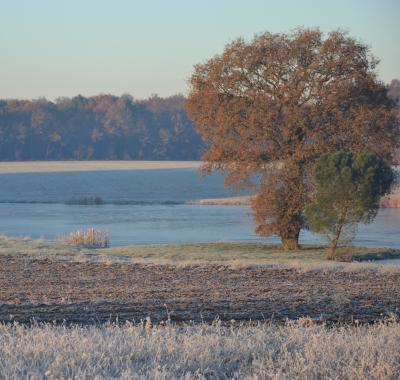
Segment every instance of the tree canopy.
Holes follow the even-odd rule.
[[[375,69],[377,61],[371,54],[368,47],[341,31],[334,31],[325,36],[317,29],[299,29],[291,34],[278,34],[266,33],[256,36],[249,42],[239,39],[227,45],[222,53],[201,64],[196,65],[190,80],[190,89],[187,103],[187,109],[199,132],[209,145],[203,157],[205,161],[204,171],[219,170],[227,173],[227,182],[242,186],[256,175],[258,195],[253,204],[258,232],[265,235],[279,234],[286,248],[296,248],[300,229],[303,225],[302,213],[310,195],[308,184],[314,162],[323,154],[343,149],[356,153],[366,148],[391,162],[395,148],[399,143],[399,124],[394,110],[395,104],[389,99],[386,86],[377,80]]]

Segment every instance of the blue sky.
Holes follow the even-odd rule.
[[[62,96],[73,96],[79,93],[88,96],[103,93],[119,94],[130,93],[136,98],[143,98],[153,94],[164,96],[186,92],[187,80],[195,63],[201,62],[222,51],[226,43],[238,37],[251,38],[254,34],[265,31],[278,32],[289,32],[298,26],[309,27],[319,26],[324,32],[339,28],[347,29],[350,34],[371,46],[373,54],[380,58],[379,73],[381,79],[387,82],[400,76],[400,0],[278,0],[274,1],[248,0],[197,0],[149,0],[145,1],[127,0],[0,0],[0,98],[36,98],[42,96],[52,99]]]

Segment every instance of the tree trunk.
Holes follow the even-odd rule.
[[[327,249],[327,259],[330,260],[335,260],[335,254],[337,246],[338,241],[335,238],[329,245]]]
[[[291,231],[286,231],[286,233],[281,235],[282,248],[285,250],[296,250],[301,249],[299,242],[300,229],[294,228],[292,227]]]
[[[339,240],[342,228],[342,226],[341,224],[338,230],[338,231],[333,239],[330,243],[327,249],[327,259],[331,260],[335,260],[335,256],[336,250]]]
[[[347,209],[344,214],[345,215],[342,215],[338,224],[338,227],[335,234],[333,239],[331,241],[327,249],[327,258],[330,260],[335,260],[335,256],[336,250],[344,224],[346,217],[347,213]]]
[[[296,250],[300,249],[300,246],[298,241],[298,237],[294,237],[290,238],[281,238],[282,244],[282,248],[285,250]]]

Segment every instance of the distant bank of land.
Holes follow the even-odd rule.
[[[142,170],[165,169],[196,169],[200,167],[201,163],[200,161],[21,161],[19,162],[0,162],[0,174],[23,173],[46,172],[60,172],[83,171],[97,171],[120,170]]]
[[[189,204],[198,205],[210,205],[229,206],[233,206],[250,205],[251,201],[253,197],[251,194],[246,196],[241,196],[221,198],[200,199],[194,200],[188,202]],[[380,203],[381,207],[386,208],[400,208],[400,184],[398,183],[393,190],[392,193],[382,198]],[[400,173],[400,166],[395,166],[394,168],[396,172]]]
[[[188,202],[189,204],[200,205],[217,205],[230,206],[249,205],[251,202],[252,196],[239,196],[237,197],[222,198],[210,199],[205,199],[195,200]],[[397,191],[381,199],[381,207],[386,208],[400,208],[400,189],[395,190]]]
[[[233,206],[250,205],[253,196],[238,196],[236,197],[218,198],[193,200],[188,202],[189,204],[200,205],[210,205],[229,206]],[[396,188],[391,194],[382,198],[381,203],[381,207],[386,208],[400,208],[400,188]]]
[[[188,202],[188,204],[199,205],[214,205],[231,206],[235,206],[248,205],[250,204],[253,197],[253,196],[249,195],[247,196],[238,196],[222,198],[214,198],[204,199],[192,200]]]

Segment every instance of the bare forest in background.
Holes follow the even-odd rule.
[[[388,93],[389,97],[393,99],[396,102],[398,110],[398,115],[400,119],[400,80],[398,79],[393,79],[389,85],[388,86]],[[396,157],[396,161],[399,166],[400,164],[400,151],[398,151]]]
[[[154,96],[146,100],[137,100],[128,95],[119,96],[103,95],[88,97],[78,96],[71,98],[60,98],[53,102],[43,98],[35,100],[18,100],[12,99],[0,100],[0,161],[45,160],[200,160],[205,145],[188,116],[184,107],[185,98],[180,95],[163,98]],[[388,94],[400,104],[400,80],[394,79],[388,87]],[[400,153],[397,160],[400,162]]]
[[[80,95],[73,98],[59,98],[54,103],[45,99],[29,100],[0,100],[0,161],[38,160],[198,160],[201,156],[202,139],[196,132],[183,107],[184,98],[180,96],[161,98],[154,96],[146,100],[140,101],[133,99],[129,94],[120,97],[109,95],[100,95],[86,98]]]

